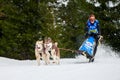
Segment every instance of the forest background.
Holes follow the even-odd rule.
[[[101,29],[102,36],[104,36],[104,44],[111,46],[113,50],[119,53],[120,49],[120,1],[118,0],[0,0],[0,56],[1,56],[18,59],[33,59],[35,58],[34,53],[35,43],[37,40],[41,40],[45,37],[51,37],[53,40],[58,42],[58,46],[61,48],[73,49],[77,50],[85,39],[84,36],[85,34],[84,29],[86,25],[86,21],[88,20],[89,14],[93,13],[95,14],[97,19],[99,20]],[[65,51],[61,51],[61,56],[62,58],[67,57],[75,57],[75,54]]]

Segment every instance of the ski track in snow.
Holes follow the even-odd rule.
[[[49,65],[45,65],[43,61],[42,61],[40,66],[37,66],[37,64],[36,60],[17,60],[0,57],[0,80],[120,80],[120,60],[118,56],[114,54],[117,54],[111,50],[111,49],[107,47],[102,45],[103,46],[99,47],[95,58],[95,62],[91,63],[88,63],[88,61],[85,57],[81,56],[76,59],[72,58],[65,58],[60,60],[60,65],[51,64]]]

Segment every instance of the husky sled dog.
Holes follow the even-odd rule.
[[[51,38],[45,38],[44,41],[45,54],[47,56],[45,58],[46,64],[50,64],[50,59],[49,61],[50,56],[50,52],[52,49],[52,42]]]
[[[51,54],[51,55],[53,59],[53,63],[59,64],[60,62],[60,49],[58,47],[58,43],[56,42],[54,43],[53,44]]]
[[[44,48],[44,46],[43,41],[38,41],[40,40],[36,41],[35,50],[35,55],[38,65],[40,65],[40,61],[41,59],[45,59]]]
[[[44,44],[46,57],[45,61],[46,59],[46,64],[50,64],[50,58],[54,59],[53,60],[53,63],[59,64],[60,62],[59,63],[60,57],[60,51],[58,47],[58,43],[57,42],[53,43],[50,37],[49,37],[44,40]]]

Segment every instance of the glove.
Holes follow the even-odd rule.
[[[103,36],[99,35],[98,41],[100,45],[101,44],[103,40]]]

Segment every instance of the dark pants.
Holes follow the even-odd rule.
[[[98,43],[99,38],[98,35],[96,35],[94,36],[96,44],[93,52],[93,57],[94,57],[97,51]]]

